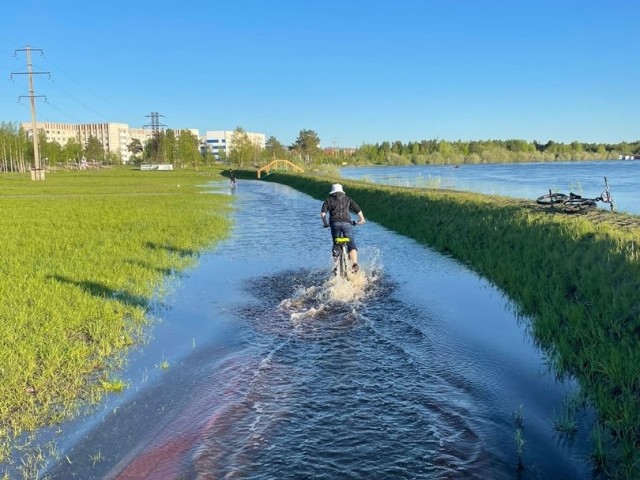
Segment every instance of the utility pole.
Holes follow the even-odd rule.
[[[27,72],[16,72],[11,74],[11,78],[15,75],[28,75],[29,81],[29,95],[31,108],[32,126],[32,133],[34,153],[34,167],[31,171],[31,176],[32,180],[44,180],[45,176],[44,171],[41,167],[38,145],[38,134],[36,118],[35,101],[35,97],[44,97],[41,95],[35,95],[35,92],[33,84],[33,75],[44,74],[50,75],[50,72],[34,72],[31,59],[31,51],[38,51],[42,53],[42,49],[34,49],[28,45],[22,49],[18,49],[13,53],[22,52],[26,52],[27,66]],[[21,96],[18,98],[23,98],[27,96]]]

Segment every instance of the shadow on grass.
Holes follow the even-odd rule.
[[[149,263],[145,262],[135,259],[127,259],[126,263],[140,267],[148,270],[157,272],[164,276],[174,276],[180,274],[177,270],[170,268],[166,268],[158,267],[154,266]]]
[[[149,304],[149,300],[147,298],[135,295],[122,291],[114,290],[99,283],[88,281],[78,281],[57,275],[51,275],[50,278],[64,284],[73,285],[94,296],[103,299],[112,299],[127,305],[135,307],[148,308]]]
[[[193,256],[197,255],[197,250],[179,248],[172,245],[166,244],[161,244],[153,242],[146,242],[145,245],[148,248],[154,250],[165,250],[171,253],[177,254],[184,257],[187,256]]]

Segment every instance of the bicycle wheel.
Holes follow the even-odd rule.
[[[341,245],[339,261],[339,274],[341,277],[346,279],[348,276],[348,260],[347,262],[348,255],[346,245]]]
[[[593,200],[587,199],[569,199],[564,204],[564,213],[580,213],[588,211],[597,208],[597,202]]]
[[[565,202],[569,197],[565,194],[561,193],[554,193],[550,194],[543,195],[537,198],[536,203],[543,205],[551,205]]]

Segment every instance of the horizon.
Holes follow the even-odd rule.
[[[44,0],[30,0],[3,6],[4,25],[0,33],[0,74],[26,73],[26,56],[15,49],[42,49],[44,56],[33,52],[33,69],[52,75],[34,75],[35,94],[47,96],[36,101],[37,121],[65,123],[125,123],[135,129],[149,123],[150,112],[161,113],[161,122],[171,129],[232,130],[238,127],[277,138],[283,145],[293,144],[301,130],[315,130],[323,148],[356,148],[363,144],[399,141],[405,143],[436,139],[457,142],[522,140],[532,143],[635,143],[640,137],[640,95],[638,91],[640,38],[633,34],[640,4],[631,1],[557,2],[546,0],[513,4],[495,0],[484,1],[402,0],[391,5],[379,0],[328,1],[304,6],[291,0],[280,0],[271,5],[248,0],[223,5],[187,0],[178,7],[165,1],[78,5],[68,0],[59,0],[54,8]],[[7,123],[30,123],[29,100],[17,101],[30,92],[26,75],[17,75],[0,90],[0,110]]]

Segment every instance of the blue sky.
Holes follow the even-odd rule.
[[[166,127],[211,130],[242,128],[274,136],[284,144],[292,144],[302,128],[316,131],[323,146],[353,146],[384,141],[517,139],[616,143],[640,139],[640,3],[636,0],[315,0],[181,0],[112,0],[108,2],[65,0],[21,0],[2,3],[0,18],[0,121],[30,121],[29,101],[18,97],[29,93],[26,75],[9,77],[12,72],[26,72],[25,54],[13,52],[28,45],[45,51],[33,57],[34,69],[52,74],[35,76],[35,93],[47,96],[37,102],[38,120],[71,123],[122,122],[138,128],[150,122],[149,113],[159,112]]]

